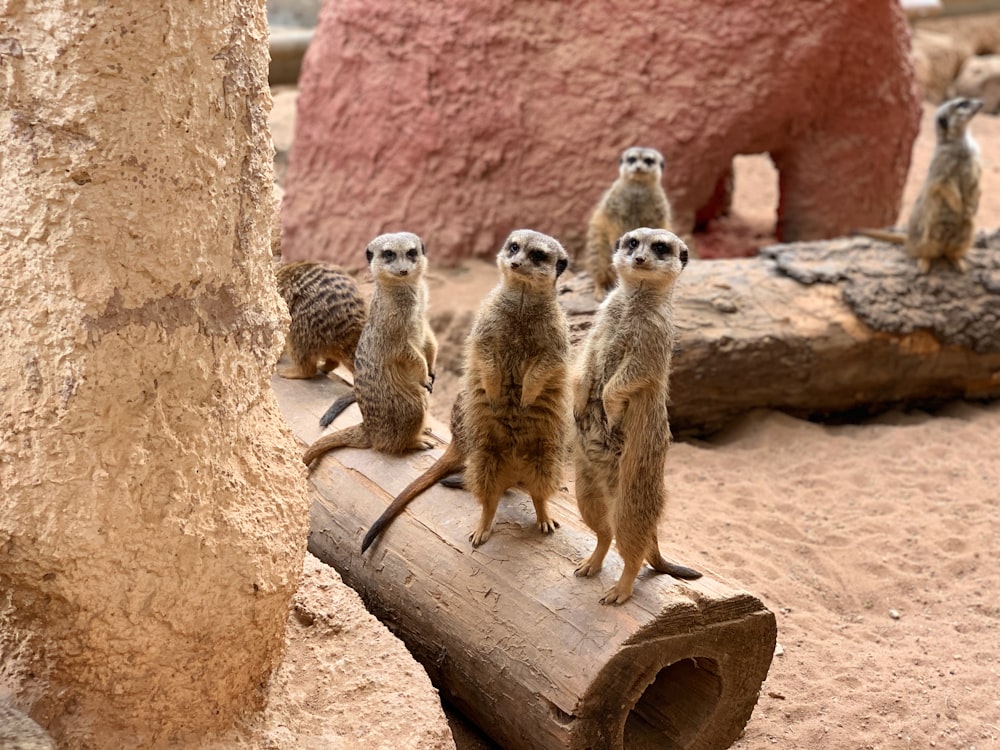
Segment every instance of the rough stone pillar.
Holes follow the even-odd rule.
[[[297,452],[279,416],[267,376],[281,349],[284,313],[267,266],[272,202],[264,0],[183,1],[100,4],[79,0],[0,2],[0,247],[0,686],[66,747],[140,747],[207,736],[260,705],[268,675],[281,658],[286,613],[301,572],[308,520],[304,478]]]

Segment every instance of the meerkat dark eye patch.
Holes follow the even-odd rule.
[[[626,240],[626,245],[629,250],[634,250],[638,248],[640,244],[639,240],[635,237],[631,237]]]
[[[651,244],[651,248],[656,256],[661,259],[665,256],[673,254],[673,248],[667,242],[658,241]]]
[[[631,164],[635,164],[638,158],[634,156],[630,156],[626,158],[627,163]]]
[[[651,167],[655,164],[655,160],[651,157],[647,157],[643,160],[646,165]]]
[[[564,272],[568,265],[568,258],[560,258],[556,263],[555,270],[556,268],[556,275],[557,277]]]
[[[391,262],[396,259],[396,253],[390,250],[386,250],[381,254],[384,261]]]
[[[407,251],[406,255],[410,259],[416,259],[418,256],[418,252],[416,248],[412,248]]]
[[[536,265],[540,265],[548,261],[548,255],[546,252],[539,250],[533,250],[529,252],[528,256],[532,263]]]
[[[508,247],[509,255],[513,256],[519,252],[520,248],[519,244],[516,242],[511,242]]]

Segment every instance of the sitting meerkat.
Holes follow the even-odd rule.
[[[979,206],[981,169],[979,150],[968,129],[969,122],[983,105],[982,100],[959,98],[945,102],[938,108],[935,119],[936,145],[925,181],[912,208],[905,234],[878,230],[859,230],[860,234],[880,240],[903,245],[908,255],[917,260],[921,272],[928,273],[934,260],[945,257],[957,270],[965,271],[964,257],[974,240],[974,219]]]
[[[559,487],[569,425],[569,346],[567,320],[557,300],[556,280],[569,263],[567,253],[554,238],[529,230],[516,230],[506,239],[497,257],[501,280],[481,305],[466,342],[463,382],[451,416],[452,441],[437,462],[405,488],[367,532],[361,550],[365,550],[413,498],[441,479],[464,468],[464,485],[482,504],[480,521],[469,537],[475,548],[489,539],[500,496],[511,486],[522,485],[532,497],[539,531],[551,534],[558,526],[548,513],[547,500]]]
[[[612,263],[612,256],[617,239],[626,232],[639,227],[671,229],[671,208],[662,185],[664,159],[657,149],[633,146],[625,150],[619,158],[619,177],[605,193],[591,215],[587,232],[585,266],[594,282],[595,298],[599,300],[615,285],[615,274]]]
[[[285,348],[293,365],[277,369],[279,376],[286,378],[311,378],[317,374],[317,368],[328,374],[341,363],[353,373],[355,352],[367,315],[365,301],[355,281],[340,267],[316,261],[296,261],[278,266],[275,275],[278,290],[287,305],[291,321]]]
[[[591,576],[599,571],[614,537],[625,565],[619,581],[600,599],[603,604],[621,604],[630,598],[636,577],[645,559],[658,571],[680,578],[698,578],[699,572],[662,559],[657,543],[657,524],[665,504],[664,465],[670,437],[667,406],[672,352],[676,336],[672,320],[672,296],[675,282],[687,262],[687,247],[676,235],[661,229],[641,228],[625,233],[618,241],[613,259],[620,282],[599,308],[592,327],[581,348],[573,377],[574,417],[577,429],[574,451],[577,502],[584,521],[597,534],[597,546],[591,556],[577,567],[576,576]]]
[[[437,342],[427,320],[426,249],[418,235],[402,232],[377,236],[366,248],[366,255],[375,283],[367,320],[361,334],[355,356],[354,391],[362,416],[362,423],[321,437],[308,448],[303,458],[307,465],[325,452],[338,447],[372,448],[391,454],[433,447],[424,430],[429,395],[433,385]]]

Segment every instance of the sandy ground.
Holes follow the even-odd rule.
[[[733,746],[742,750],[765,748],[1000,748],[1000,440],[1000,405],[956,404],[938,413],[892,413],[865,425],[828,427],[769,412],[755,413],[709,441],[676,443],[669,453],[666,473],[671,496],[659,537],[665,550],[756,593],[777,616],[780,648],[744,736]],[[738,158],[733,218],[711,236],[697,238],[731,255],[752,254],[754,245],[772,242],[777,178],[766,156]],[[461,269],[431,273],[432,311],[441,324],[473,308],[497,280],[491,263],[473,263]],[[980,227],[1000,227],[1000,118],[979,117],[973,129],[982,148],[984,169]],[[900,217],[904,222],[933,152],[933,106],[927,105]],[[434,396],[434,415],[446,423],[456,379],[446,371]],[[442,340],[442,361],[454,363],[461,341]],[[488,747],[459,737],[459,747]]]
[[[777,616],[779,648],[751,720],[735,749],[1000,748],[1000,499],[1000,405],[956,404],[934,414],[896,412],[862,425],[826,427],[771,412],[753,413],[710,441],[675,443],[666,461],[670,500],[660,533],[661,544],[668,554],[755,592]],[[699,241],[730,254],[751,254],[755,245],[771,242],[777,178],[766,156],[738,158],[733,218]],[[451,330],[496,282],[496,270],[485,261],[454,270],[433,270],[430,280],[434,328]],[[979,116],[972,127],[984,153],[983,199],[978,220],[981,227],[1000,227],[1000,119]],[[436,418],[447,423],[462,337],[445,335],[432,407]],[[904,200],[904,220],[933,151],[932,107],[927,105]],[[455,734],[459,748],[492,747],[459,731]]]

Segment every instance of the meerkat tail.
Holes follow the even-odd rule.
[[[356,394],[353,389],[339,396],[322,416],[319,421],[320,427],[327,427],[346,409],[357,401]]]
[[[303,456],[303,462],[308,466],[318,457],[333,449],[342,447],[371,448],[372,444],[366,433],[363,423],[334,432],[328,435],[323,436],[310,445]]]
[[[362,543],[361,552],[364,553],[369,547],[397,516],[401,514],[408,504],[420,494],[446,476],[464,469],[465,458],[454,441],[448,445],[445,451],[432,466],[408,485],[393,501],[372,525],[366,534]]]
[[[693,580],[701,577],[702,573],[693,569],[667,560],[662,557],[658,550],[654,549],[647,558],[648,563],[658,572],[664,573],[676,578],[687,580]]]
[[[863,236],[889,243],[899,245],[905,244],[906,236],[902,233],[876,229],[856,229],[851,233],[856,236]]]

